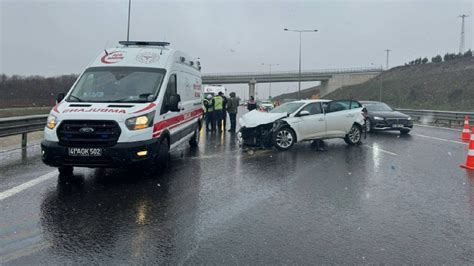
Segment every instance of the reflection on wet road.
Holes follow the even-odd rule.
[[[440,141],[434,138],[458,140],[457,132],[417,127],[411,136],[401,137],[393,133],[370,134],[361,146],[347,147],[342,140],[330,140],[328,152],[316,152],[309,143],[300,143],[287,153],[270,150],[241,151],[238,147],[234,136],[228,133],[212,134],[203,131],[199,149],[193,150],[184,145],[172,153],[172,161],[169,169],[159,175],[128,170],[99,170],[76,168],[74,183],[62,184],[51,178],[1,201],[0,227],[0,263],[23,264],[98,263],[240,264],[305,263],[379,263],[474,264],[474,175],[457,166],[465,159],[467,146],[460,143]],[[24,157],[18,152],[0,153],[0,189],[5,191],[55,170],[41,164],[38,148],[32,147]],[[414,134],[435,137],[426,138]]]

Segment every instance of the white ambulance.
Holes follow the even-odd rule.
[[[225,95],[227,95],[227,90],[224,86],[220,85],[205,85],[203,89],[203,99],[206,99],[208,95],[214,96],[218,95],[219,92],[221,92]]]
[[[119,47],[105,50],[87,67],[66,95],[60,94],[57,99],[58,103],[50,113],[44,133],[44,139],[41,144],[43,162],[59,169],[60,178],[70,176],[74,166],[85,167],[111,167],[146,166],[157,165],[164,168],[167,164],[169,151],[186,141],[192,146],[197,146],[203,113],[201,106],[201,64],[184,53],[168,48],[169,43],[161,42],[121,41]]]

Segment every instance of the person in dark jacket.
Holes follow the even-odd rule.
[[[238,110],[239,102],[240,102],[240,98],[236,96],[235,92],[231,92],[230,94],[230,98],[227,103],[227,111],[229,114],[230,121],[231,125],[229,132],[235,132],[236,128],[236,118]]]
[[[227,105],[228,101],[227,97],[224,96],[224,93],[220,92],[219,91],[219,95],[222,97],[223,101],[223,106],[221,119],[222,119],[223,129],[225,132],[226,128],[227,112]]]
[[[203,103],[205,111],[206,126],[206,130],[209,131],[213,131],[215,130],[214,113],[214,100],[212,96],[213,95],[208,94],[207,99],[204,99]]]
[[[253,96],[250,96],[250,99],[247,104],[247,109],[250,111],[257,109],[257,104]]]

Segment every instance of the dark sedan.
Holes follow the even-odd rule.
[[[361,104],[366,108],[368,117],[366,124],[367,132],[377,131],[382,130],[387,130],[400,131],[401,134],[408,134],[413,127],[413,123],[411,117],[398,111],[394,110],[386,104],[382,102],[372,101],[360,101]]]

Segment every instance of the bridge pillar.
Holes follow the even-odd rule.
[[[253,79],[249,81],[249,100],[252,95],[255,99],[255,93],[256,81],[257,80]]]

